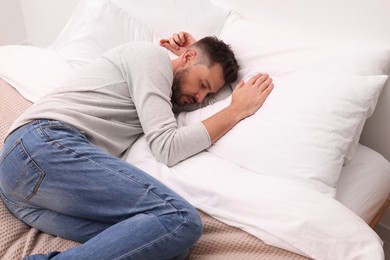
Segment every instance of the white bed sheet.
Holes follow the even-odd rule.
[[[379,153],[361,144],[358,144],[356,151],[352,160],[350,163],[343,167],[337,185],[336,199],[353,211],[369,224],[376,214],[376,213],[380,208],[388,197],[390,190],[390,163]]]
[[[129,153],[127,161],[136,165],[158,179],[181,195],[199,209],[225,223],[242,229],[261,239],[268,244],[282,248],[316,259],[384,259],[382,241],[374,231],[369,227],[365,221],[337,200],[289,180],[279,177],[256,174],[218,157],[206,151],[200,153],[170,168],[156,161],[148,148],[144,138],[140,138],[135,144]],[[348,167],[347,177],[342,179],[340,185],[347,189],[358,189],[359,185],[350,185],[354,178],[350,175],[356,173],[353,169],[368,169],[371,162],[363,162],[367,167],[353,167],[354,163],[352,160]],[[368,153],[369,161],[378,162],[378,155],[370,150],[359,145],[359,155],[365,158]],[[357,202],[345,193],[339,194],[345,202],[349,203],[358,209]],[[374,201],[366,200],[367,205]],[[385,160],[382,165],[389,163]]]

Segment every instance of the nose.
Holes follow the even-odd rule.
[[[202,103],[207,95],[208,95],[208,92],[206,91],[200,91],[202,92],[198,92],[195,96],[196,102],[198,103]]]

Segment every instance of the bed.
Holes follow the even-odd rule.
[[[338,15],[345,20],[345,6],[340,5],[333,17],[334,27],[318,23],[307,24],[293,3],[287,8],[276,8],[276,5],[246,1],[242,6],[233,1],[159,1],[136,1],[136,5],[123,0],[82,0],[78,5],[64,28],[53,43],[47,48],[15,45],[0,47],[0,147],[10,125],[16,117],[42,96],[57,87],[77,70],[112,47],[128,41],[140,40],[158,43],[159,38],[180,30],[190,31],[197,38],[214,33],[233,47],[241,66],[239,78],[246,79],[258,70],[268,72],[275,80],[275,90],[258,113],[240,123],[212,147],[170,168],[155,161],[142,136],[129,152],[127,161],[135,164],[174,189],[198,208],[205,226],[204,234],[191,250],[188,259],[368,259],[384,259],[382,241],[373,230],[387,206],[390,187],[390,163],[378,152],[359,143],[366,119],[372,118],[380,96],[389,88],[390,41],[382,39],[383,31],[374,37],[371,28],[355,33],[349,26],[351,35],[345,35],[342,26],[336,26]],[[0,258],[5,259],[18,259],[27,254],[65,249],[79,245],[74,242],[37,231],[16,220],[1,203]],[[228,104],[230,96],[217,96],[213,105],[194,111],[177,113],[178,125],[190,124],[208,117]],[[318,10],[334,3],[307,5],[317,15]],[[375,10],[375,17],[380,20],[382,10]],[[173,16],[168,20],[161,17],[168,12]],[[364,35],[366,40],[355,39]],[[372,15],[368,7],[366,15]],[[351,25],[348,19],[343,25]],[[149,9],[151,2],[155,8]]]

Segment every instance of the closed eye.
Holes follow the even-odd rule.
[[[215,93],[211,91],[211,87],[208,81],[209,80],[202,80],[201,83],[201,88],[204,89],[205,89],[209,90],[208,94],[205,96],[209,96],[215,94]]]
[[[205,81],[201,81],[201,88],[204,89],[208,88],[208,86],[203,82]]]

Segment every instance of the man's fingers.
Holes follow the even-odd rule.
[[[161,42],[163,41],[160,41],[160,45],[164,47],[172,52],[176,51],[174,50],[176,49],[172,48],[171,44],[167,41]]]
[[[256,83],[255,82],[263,76],[264,75],[259,73],[257,74],[256,74],[250,78],[247,82],[252,85]]]
[[[184,44],[185,44],[186,40],[186,34],[188,33],[184,32],[179,32],[178,36],[181,43]]]
[[[245,84],[243,80],[240,80],[238,84],[236,86],[234,90],[238,89],[244,86],[244,84]]]
[[[272,82],[272,78],[270,78],[268,77],[265,81],[261,82],[257,82],[258,86],[258,88],[262,91],[264,91]]]
[[[173,38],[173,39],[176,45],[177,44],[178,46],[182,46],[184,42],[184,40],[183,42],[179,34],[175,33],[172,38]]]
[[[160,45],[164,45],[162,44],[166,43],[170,41],[167,39],[160,39]]]
[[[270,78],[268,74],[261,74],[261,76],[257,78],[253,84],[254,85],[258,87],[259,87]]]
[[[172,40],[173,42],[172,38],[168,39],[161,39],[160,41],[160,45],[164,47],[173,52],[175,51],[177,45],[174,42],[172,45]]]
[[[262,95],[261,93],[262,98],[266,99],[272,91],[274,87],[274,84],[272,83],[270,84],[263,90]]]
[[[174,38],[173,37],[169,39],[169,44],[173,47],[171,48],[177,49],[181,48],[180,47],[176,42]]]
[[[182,32],[176,33],[174,34],[172,38],[174,39],[175,43],[179,46],[184,46],[187,42],[187,38],[189,35],[188,33],[184,32],[180,31]]]

